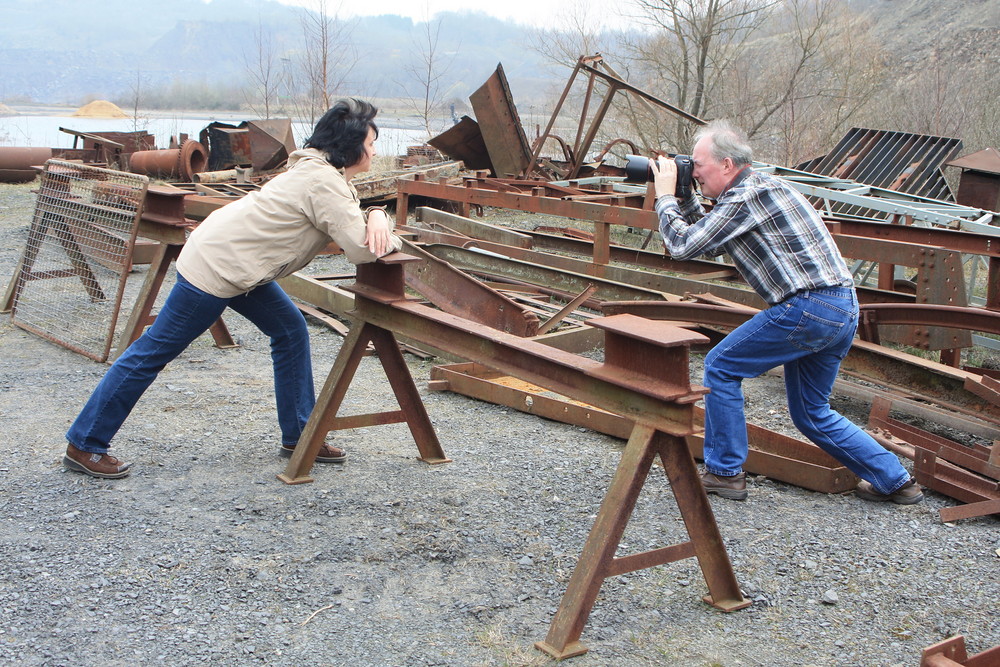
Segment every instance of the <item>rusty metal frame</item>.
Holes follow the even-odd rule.
[[[620,462],[545,640],[535,646],[558,659],[583,654],[587,649],[579,640],[605,578],[692,557],[697,558],[710,592],[703,601],[723,611],[734,611],[750,605],[740,591],[709,503],[684,438],[694,432],[693,403],[705,393],[704,388],[692,386],[688,378],[688,349],[704,337],[679,328],[630,316],[594,319],[588,323],[605,331],[605,362],[601,362],[551,348],[534,340],[521,338],[428,307],[405,297],[404,264],[416,259],[397,253],[370,264],[359,265],[356,284],[349,290],[355,294],[354,325],[339,353],[300,440],[306,446],[298,447],[279,479],[292,485],[312,481],[308,474],[329,430],[402,421],[408,423],[422,459],[433,464],[447,461],[394,338],[397,333],[431,345],[446,339],[449,349],[467,358],[609,411],[628,416],[635,424]],[[616,557],[618,546],[654,460],[659,455],[691,540],[643,553]],[[337,413],[369,340],[373,342],[401,410],[354,417],[339,417]],[[650,368],[674,370],[675,377],[649,376]]]
[[[405,226],[410,196],[458,202],[465,208],[461,214],[468,216],[468,206],[504,208],[587,221],[594,225],[594,243],[586,244],[578,240],[562,239],[564,248],[572,243],[582,250],[589,248],[594,266],[590,272],[600,273],[612,261],[631,261],[623,256],[629,252],[649,268],[678,271],[689,265],[691,272],[731,270],[729,265],[711,262],[677,263],[662,257],[659,266],[655,266],[649,252],[644,259],[641,251],[616,249],[611,242],[611,224],[655,231],[658,227],[655,211],[618,204],[624,196],[617,193],[600,193],[604,201],[583,201],[571,198],[541,183],[529,187],[523,184],[501,190],[502,181],[468,178],[462,186],[424,180],[418,176],[413,179],[400,180],[397,195],[397,226]],[[891,252],[896,263],[920,269],[917,297],[887,292],[876,300],[937,302],[950,305],[966,305],[965,284],[953,277],[963,273],[954,266],[959,260],[946,254],[952,251],[981,255],[990,262],[986,293],[986,308],[1000,309],[1000,247],[995,236],[937,228],[920,228],[867,221],[833,220],[828,224],[846,256],[877,261],[887,252]],[[548,247],[556,247],[553,238],[531,234]],[[948,267],[928,259],[930,253],[952,263]]]
[[[26,245],[5,296],[4,309],[11,311],[11,319],[15,325],[97,361],[106,361],[112,347],[132,260],[140,218],[147,193],[148,179],[143,176],[50,158],[44,165],[38,195]]]
[[[674,294],[709,289],[734,301],[751,292],[714,285],[710,286],[693,279],[675,278],[658,273],[645,273],[644,278],[631,275],[642,273],[619,267],[603,267],[610,279],[583,273],[588,265],[580,260],[482,243],[495,254],[485,254],[449,245],[423,246],[427,251],[461,269],[482,275],[512,276],[533,284],[543,284],[557,289],[564,298],[570,298],[592,284],[599,286],[598,294],[603,301],[622,301],[611,305],[602,302],[599,306],[607,314],[630,312],[651,318],[664,318],[725,326],[746,315],[700,305],[669,300],[668,291]],[[935,402],[987,419],[990,411],[995,411],[988,401],[969,392],[965,386],[966,379],[974,374],[941,364],[919,360],[911,355],[862,340],[856,342],[842,367],[842,371],[864,379],[874,380],[886,386],[898,386],[911,392],[920,391]],[[946,315],[957,326],[977,326],[972,320],[993,321],[991,312],[968,308],[948,311]],[[933,317],[935,307],[929,306],[921,311]],[[641,280],[645,287],[633,286]],[[537,262],[552,262],[552,267]],[[503,255],[525,259],[507,258]]]
[[[404,241],[406,252],[423,260],[406,264],[406,283],[445,312],[466,316],[475,321],[497,330],[523,337],[533,336],[538,333],[539,323],[537,315],[523,308],[509,298],[473,279],[464,273],[410,242]],[[470,310],[469,303],[477,306]]]
[[[552,130],[579,74],[585,73],[587,77],[585,95],[580,120],[573,145],[569,150],[572,160],[565,171],[565,178],[575,178],[582,168],[587,152],[594,141],[598,130],[609,110],[616,93],[623,91],[633,94],[646,103],[650,103],[698,125],[705,125],[705,121],[625,81],[606,64],[600,53],[592,56],[583,56],[579,58],[547,125],[544,132],[535,142],[530,161],[522,173],[526,177],[533,175],[538,169],[541,152],[546,138],[552,137]],[[608,86],[608,91],[601,101],[589,126],[585,128],[585,122],[595,90],[595,83],[599,80]]]
[[[992,402],[966,389],[965,383],[969,377],[978,380],[980,375],[918,358],[863,340],[856,340],[841,366],[842,373],[912,394],[918,392],[925,398],[977,419],[996,425],[1000,424],[1000,418]],[[737,326],[750,317],[748,313],[706,304],[670,301],[621,301],[603,303],[601,309],[606,314],[632,313],[646,318],[699,323],[705,325],[731,328]],[[995,323],[995,318],[987,314],[989,321]]]
[[[754,450],[748,464],[753,471],[821,492],[842,492],[850,486],[848,475],[841,475],[827,462],[814,461],[807,453],[813,449],[806,443],[762,429],[752,429],[751,437]],[[732,328],[742,323],[755,310],[746,306],[670,301],[597,302],[587,307],[605,310],[605,314],[630,312],[654,319],[664,319],[679,323],[689,322],[701,326]],[[914,386],[941,387],[942,369],[931,370],[918,366],[887,349],[864,341],[856,341],[855,347],[845,364],[845,372],[857,373],[869,367],[883,370],[882,374],[888,378],[906,377],[905,390],[911,392]],[[996,316],[973,309],[890,304],[872,306],[872,313],[885,312],[887,321],[928,318],[928,314],[991,331],[1000,324]],[[283,281],[283,286],[295,297],[341,314],[353,308],[351,293],[339,288],[326,286],[314,278],[294,276]],[[475,379],[448,372],[453,388],[468,395],[523,409],[526,396],[506,397],[507,388],[485,387]],[[620,437],[627,437],[628,421],[616,415],[606,415],[597,420],[598,411],[588,408],[579,421],[570,421]],[[905,412],[949,424],[959,429],[970,428],[971,423],[956,418],[956,412],[925,414],[930,408],[906,404]],[[574,297],[571,290],[584,285],[584,294],[601,282],[584,275],[575,276],[573,283],[566,283],[565,274],[559,295],[568,301]],[[944,395],[959,391],[978,375],[952,369],[954,380]],[[465,360],[449,346],[439,341],[430,349],[443,358]],[[440,217],[456,227],[463,227],[467,231],[475,231],[473,222],[443,213]],[[469,253],[475,259],[489,258],[481,269],[499,269],[493,262],[507,262],[492,255]],[[468,269],[461,257],[457,261],[453,253],[466,251],[452,246],[445,255],[451,264]],[[554,408],[549,418],[567,420],[565,404]],[[492,233],[504,236],[510,233],[515,241],[523,241],[523,234],[488,228]],[[913,382],[913,374],[917,368],[929,374],[926,382]],[[854,386],[841,380],[837,390],[852,395]],[[687,441],[697,457],[696,437]],[[870,399],[881,394],[869,391],[860,398]],[[532,404],[541,407],[546,401],[531,397]],[[422,210],[422,216],[438,219],[430,210]],[[529,284],[540,282],[537,276],[526,276]],[[453,312],[461,315],[464,306],[460,303]],[[877,320],[869,318],[868,323],[873,329]],[[537,273],[540,267],[524,265]],[[465,301],[474,302],[478,297],[470,296]],[[983,410],[970,413],[983,417]],[[465,311],[475,312],[465,303]],[[412,286],[407,268],[407,282]],[[495,394],[504,396],[495,401]],[[431,383],[441,383],[439,377]],[[446,284],[436,289],[446,289]],[[294,278],[294,284],[286,283]]]
[[[890,413],[894,406],[891,398],[883,396],[873,401],[868,423],[878,441],[888,448],[913,460],[915,477],[920,484],[946,495],[969,504],[964,506],[942,508],[939,512],[941,520],[946,522],[1000,512],[1000,445],[989,446],[960,444],[890,417]],[[1000,435],[1000,431],[995,431],[994,436]]]

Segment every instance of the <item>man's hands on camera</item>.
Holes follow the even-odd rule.
[[[657,199],[663,196],[675,196],[677,176],[677,167],[673,160],[659,155],[655,160],[650,160],[649,168],[653,175],[655,195]]]

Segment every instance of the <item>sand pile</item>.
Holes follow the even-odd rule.
[[[95,100],[79,108],[72,115],[78,117],[105,118],[124,118],[128,117],[119,107],[110,102],[102,100]]]

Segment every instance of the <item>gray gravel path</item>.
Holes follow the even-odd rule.
[[[432,361],[408,360],[451,464],[431,467],[416,460],[416,447],[403,425],[364,429],[339,438],[352,455],[344,466],[316,466],[314,484],[287,486],[275,479],[286,461],[278,458],[267,341],[235,313],[225,319],[242,347],[219,351],[206,335],[168,368],[145,396],[115,442],[115,453],[136,463],[133,476],[106,482],[62,470],[63,432],[106,368],[0,320],[0,409],[4,425],[0,504],[0,665],[323,665],[382,666],[551,664],[532,644],[544,637],[623,448],[620,440],[451,394],[426,391]],[[591,652],[568,663],[575,666],[714,665],[917,666],[922,648],[956,633],[964,634],[971,654],[1000,644],[1000,523],[987,517],[943,526],[936,511],[955,502],[932,492],[921,506],[903,507],[864,503],[850,495],[824,495],[757,477],[744,504],[715,498],[711,502],[739,582],[753,607],[726,615],[700,602],[707,589],[693,559],[642,571],[606,581],[582,638]],[[623,540],[629,553],[681,541],[686,537],[670,488],[657,468],[646,487]],[[5,287],[25,241],[33,200],[29,186],[0,186],[0,275]],[[366,358],[345,405],[345,412],[366,412],[395,406],[376,359]],[[321,326],[312,327],[317,383],[324,378],[342,340]],[[766,412],[782,399],[764,396],[756,402]],[[760,392],[780,392],[780,384],[762,382]]]

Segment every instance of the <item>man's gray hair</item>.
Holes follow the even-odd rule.
[[[696,142],[704,138],[709,139],[710,152],[715,159],[720,162],[726,158],[730,158],[737,167],[750,165],[753,160],[752,150],[744,133],[725,120],[713,120],[698,130],[694,138]]]

